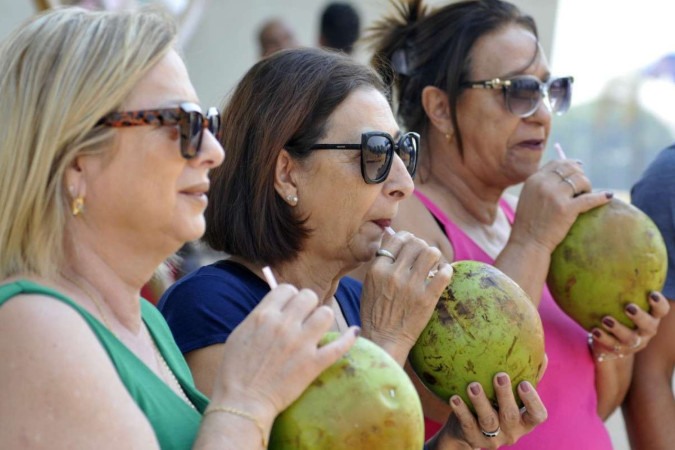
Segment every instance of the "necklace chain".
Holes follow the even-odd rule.
[[[160,371],[160,376],[162,371],[169,374],[170,380],[177,389],[173,389],[181,399],[194,409],[196,409],[194,405],[187,396],[178,380],[159,350],[154,340],[147,327],[144,325],[145,331],[151,343],[156,362]],[[75,286],[89,298],[96,308],[105,327],[116,337],[117,337],[107,319],[102,307],[90,290],[86,288],[83,284],[61,273],[62,278],[63,278]]]

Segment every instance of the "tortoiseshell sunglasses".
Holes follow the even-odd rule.
[[[97,124],[112,127],[124,127],[148,125],[165,126],[171,126],[178,125],[180,133],[180,149],[182,157],[186,159],[191,159],[198,155],[201,146],[203,131],[206,127],[217,139],[220,131],[221,121],[218,110],[214,107],[209,108],[205,117],[199,106],[193,103],[181,103],[178,107],[172,108],[119,112],[113,112],[103,117]]]

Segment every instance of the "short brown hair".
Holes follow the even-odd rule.
[[[278,195],[274,187],[274,176],[277,158],[281,149],[286,149],[292,157],[301,160],[310,154],[309,148],[325,135],[327,121],[334,110],[355,90],[361,88],[372,88],[386,94],[386,88],[374,70],[344,55],[330,51],[304,48],[281,51],[259,62],[251,68],[240,82],[223,112],[223,133],[220,140],[226,152],[224,163],[212,173],[209,205],[205,211],[206,225],[205,242],[215,249],[253,261],[274,264],[294,259],[311,231],[305,225],[305,219],[301,217]]]

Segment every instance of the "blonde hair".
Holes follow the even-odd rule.
[[[65,171],[78,155],[102,151],[112,138],[112,130],[97,125],[98,120],[109,112],[117,110],[141,77],[172,48],[177,30],[170,18],[157,9],[145,9],[134,12],[89,12],[79,8],[64,8],[48,12],[36,17],[16,31],[0,45],[0,179],[0,279],[17,274],[53,275],[63,261],[66,223],[70,200],[64,181]]]

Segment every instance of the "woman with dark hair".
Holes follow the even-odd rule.
[[[363,335],[383,347],[401,366],[429,319],[437,301],[452,272],[448,264],[442,262],[440,252],[408,232],[386,233],[401,201],[412,194],[420,139],[416,133],[400,133],[385,96],[385,87],[375,72],[346,56],[317,49],[284,50],[256,64],[242,79],[224,110],[222,143],[227,150],[224,164],[213,172],[205,240],[215,249],[231,254],[230,258],[202,268],[176,283],[159,304],[194,374],[196,384],[208,394],[230,331],[250,313],[269,289],[262,278],[262,268],[269,264],[279,280],[316,291],[321,303],[333,309],[335,318],[333,330],[342,330],[351,325],[361,325]],[[483,393],[472,397],[480,418],[504,429],[503,435],[491,439],[480,433],[477,421],[461,401],[453,406],[456,415],[431,444],[433,448],[492,447],[515,440],[545,419],[545,410],[532,386],[524,381],[517,389],[528,410],[520,415],[509,383],[496,383],[503,419],[499,420],[497,413]],[[349,271],[376,258],[362,288],[358,282],[345,276]],[[439,270],[432,279],[428,277],[430,270]],[[509,378],[500,372],[500,381]]]
[[[634,353],[645,347],[668,308],[658,292],[650,297],[651,314],[630,303],[625,312],[638,328],[631,330],[610,317],[603,318],[603,327],[592,330],[590,345],[587,333],[559,310],[545,285],[552,251],[566,234],[578,214],[608,202],[612,193],[591,193],[591,185],[578,161],[558,159],[539,167],[550,129],[552,113],[563,114],[570,104],[572,77],[553,77],[538,40],[535,22],[511,3],[498,0],[471,0],[451,4],[430,12],[420,0],[398,2],[396,16],[379,22],[370,38],[375,46],[374,65],[393,84],[398,117],[406,128],[420,131],[423,143],[415,193],[401,203],[401,211],[394,221],[395,229],[409,230],[441,250],[447,261],[471,259],[494,264],[521,285],[539,308],[545,332],[549,368],[538,386],[549,413],[549,420],[519,442],[517,448],[612,448],[603,422],[621,402],[628,386]],[[451,411],[418,383],[431,434]],[[508,187],[525,182],[519,200],[505,192]]]

